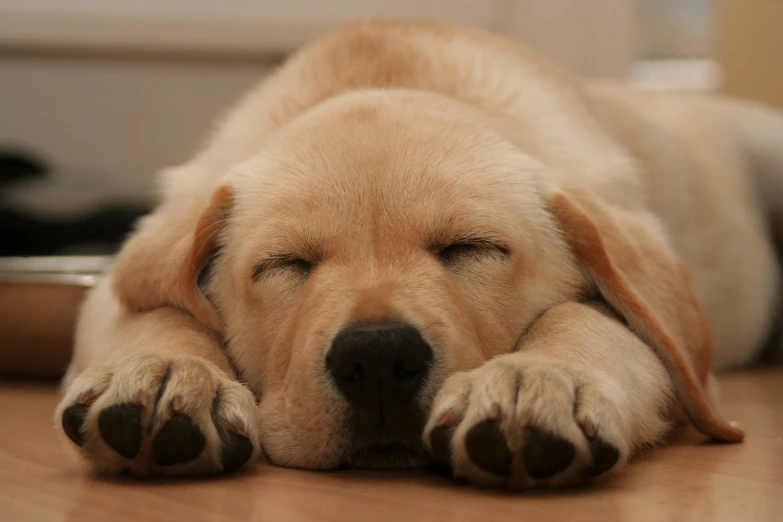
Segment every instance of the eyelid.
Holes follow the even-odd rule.
[[[444,249],[453,246],[460,246],[490,249],[494,249],[499,251],[504,254],[510,253],[510,249],[504,241],[491,236],[457,236],[445,241],[434,241],[432,249],[436,251]]]
[[[467,236],[465,237],[459,237],[446,244],[441,243],[433,247],[433,254],[447,262],[454,260],[462,254],[468,254],[472,252],[479,253],[492,253],[493,251],[504,257],[510,256],[510,249],[507,244],[494,238],[486,237],[477,237]],[[448,256],[449,249],[454,255]]]
[[[307,274],[313,267],[314,263],[296,255],[292,254],[274,254],[254,265],[251,277],[254,282],[261,280],[269,271],[284,269],[296,269]]]
[[[459,239],[451,243],[454,245],[461,245],[483,249],[494,249],[505,255],[510,253],[509,247],[502,241],[492,238],[481,237],[483,238],[471,238]]]

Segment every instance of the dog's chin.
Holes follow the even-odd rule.
[[[421,450],[415,450],[410,447],[400,443],[388,443],[363,447],[350,455],[340,468],[347,469],[378,470],[399,470],[423,468],[429,461]]]

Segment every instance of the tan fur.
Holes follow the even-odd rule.
[[[206,433],[216,433],[204,411],[214,389],[236,390],[230,415],[275,464],[324,469],[350,462],[350,435],[343,424],[348,407],[325,374],[324,359],[332,338],[351,321],[396,319],[415,325],[435,351],[435,363],[419,402],[432,413],[423,440],[447,418],[454,431],[451,446],[455,472],[477,482],[506,486],[557,485],[578,481],[591,459],[588,448],[597,435],[620,450],[619,469],[635,451],[661,440],[679,403],[702,431],[721,440],[739,440],[742,433],[719,417],[706,392],[710,366],[724,367],[749,361],[770,330],[777,304],[779,275],[758,189],[772,178],[754,179],[750,152],[766,166],[783,164],[772,150],[750,151],[758,133],[732,130],[740,121],[749,130],[757,120],[773,131],[783,130],[783,117],[715,99],[645,93],[618,86],[582,85],[523,48],[493,35],[444,23],[421,21],[374,21],[349,24],[307,47],[237,105],[202,151],[186,164],[163,172],[162,202],[125,245],[109,275],[89,296],[80,320],[75,356],[65,382],[66,396],[55,417],[76,400],[91,406],[82,453],[98,471],[129,467],[139,473],[209,473],[221,471],[214,435],[201,458],[172,470],[156,468],[144,451],[130,463],[110,453],[97,431],[94,410],[119,401],[150,401],[144,392],[161,386],[161,367],[181,368],[182,378],[169,383],[163,396],[192,394],[191,412]],[[523,458],[515,457],[514,474],[501,480],[472,463],[463,443],[471,424],[496,412],[513,451],[520,452],[528,425],[538,425],[572,442],[578,451],[574,463],[551,479],[537,481],[525,475]],[[447,267],[433,252],[470,233],[502,241],[509,253],[483,252]],[[219,253],[203,296],[196,285],[197,273],[212,253]],[[312,262],[309,274],[279,264],[279,253]],[[162,419],[149,417],[150,435]],[[615,311],[592,301],[600,295]]]
[[[487,417],[492,407],[500,407],[501,426],[512,450],[516,452],[524,445],[527,427],[532,424],[562,435],[577,447],[575,471],[583,469],[590,463],[588,440],[580,427],[587,421],[596,427],[596,435],[616,445],[621,455],[620,469],[632,453],[660,440],[669,428],[665,413],[671,399],[668,377],[652,352],[622,325],[613,314],[600,305],[588,305],[570,302],[549,309],[531,328],[524,338],[525,350],[499,356],[475,370],[456,374],[442,387],[434,403],[432,416],[425,430],[428,435],[447,412],[459,423],[453,442],[455,474],[485,485],[521,487],[538,485],[557,486],[571,484],[582,480],[578,473],[563,473],[542,481],[527,477],[518,461],[514,475],[504,479],[486,472],[472,462],[464,448],[465,431],[475,422]]]
[[[573,196],[554,194],[552,204],[553,211],[563,228],[567,241],[578,258],[585,263],[604,297],[628,322],[635,332],[653,348],[670,373],[679,399],[694,424],[704,432],[719,440],[738,441],[743,438],[742,432],[722,420],[714,410],[707,397],[706,386],[710,369],[712,346],[706,317],[694,293],[687,271],[669,250],[668,246],[655,238],[637,217],[626,212],[612,213],[584,194],[575,202]]]

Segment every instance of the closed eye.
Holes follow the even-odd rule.
[[[309,274],[314,267],[314,262],[302,258],[292,254],[276,254],[264,260],[255,265],[252,272],[252,278],[255,283],[264,278],[277,271],[281,271],[285,270],[300,276],[305,276]]]
[[[492,238],[476,237],[467,237],[454,240],[445,246],[441,245],[433,247],[433,252],[442,263],[449,265],[454,264],[460,261],[470,259],[480,259],[487,256],[495,256],[503,258],[510,256],[510,250],[506,244]]]

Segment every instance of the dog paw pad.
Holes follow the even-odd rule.
[[[205,443],[205,437],[200,429],[190,416],[178,412],[168,420],[159,431],[153,442],[152,449],[153,459],[158,465],[167,466],[188,462],[198,457],[204,449]]]
[[[128,459],[132,459],[136,457],[139,451],[142,439],[141,420],[142,407],[135,404],[125,403],[111,406],[105,409],[100,413],[98,421],[100,434],[107,444],[121,456]]]
[[[468,454],[474,463],[485,470],[502,477],[511,476],[513,455],[496,421],[492,419],[487,419],[478,423],[469,430],[465,439],[465,446]]]
[[[589,441],[589,445],[592,455],[592,461],[585,473],[588,477],[594,477],[602,474],[608,471],[617,463],[620,454],[617,448],[601,439],[597,437]]]
[[[575,447],[571,442],[539,428],[527,428],[526,445],[524,451],[525,468],[530,476],[537,479],[546,478],[567,468],[573,460],[575,455]]]
[[[249,460],[253,451],[253,446],[250,440],[246,437],[237,433],[230,433],[223,438],[223,444],[221,462],[224,473],[229,473],[237,470],[246,464]]]
[[[76,404],[67,408],[63,412],[61,422],[62,428],[69,439],[79,446],[84,445],[85,439],[85,435],[82,430],[83,423],[90,406],[84,404]]]

